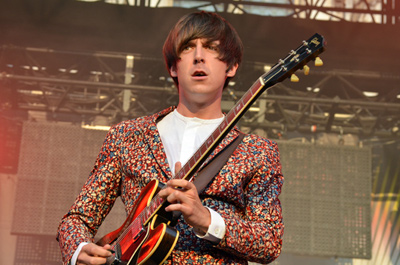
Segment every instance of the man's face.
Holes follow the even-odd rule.
[[[219,41],[215,41],[210,43],[203,39],[196,39],[191,41],[185,46],[183,48],[180,54],[180,59],[177,63],[176,66],[170,69],[171,76],[178,78],[180,99],[183,100],[212,100],[221,96],[224,84],[227,77],[232,77],[236,74],[237,65],[227,71],[227,64],[219,59]]]

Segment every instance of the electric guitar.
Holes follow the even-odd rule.
[[[96,243],[100,245],[111,244],[112,255],[107,260],[107,265],[161,264],[169,257],[177,242],[180,233],[173,228],[174,217],[163,209],[169,204],[157,195],[158,191],[163,188],[164,184],[154,179],[143,189],[130,214],[122,226],[118,229],[106,235]],[[311,60],[315,61],[316,66],[323,65],[318,55],[325,50],[325,40],[321,35],[315,34],[296,49],[292,50],[285,58],[281,59],[272,67],[270,71],[262,75],[258,79],[243,96],[225,117],[219,126],[201,146],[174,177],[178,179],[186,179],[191,181],[193,176],[217,146],[260,95],[267,89],[291,76],[292,81],[299,81],[293,74],[299,69],[303,69],[308,74],[309,68],[306,64]]]

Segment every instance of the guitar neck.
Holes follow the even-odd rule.
[[[254,102],[262,93],[265,89],[265,85],[260,77],[228,113],[224,118],[220,124],[213,132],[193,155],[176,175],[175,178],[180,179],[185,179],[190,181],[193,176],[225,137],[232,129],[248,109]]]
[[[315,34],[300,45],[296,50],[292,50],[284,59],[280,59],[269,71],[258,78],[250,88],[227,114],[221,123],[193,155],[183,167],[175,174],[175,179],[185,179],[191,181],[193,176],[230,131],[250,107],[264,91],[287,78],[298,69],[303,67],[306,63],[315,58],[324,51],[325,42],[322,36],[318,34]],[[157,194],[148,207],[142,212],[143,214],[140,219],[148,221],[161,206],[164,202]]]
[[[307,40],[303,42],[296,50],[292,50],[284,59],[280,59],[272,68],[269,72],[262,75],[256,81],[229,112],[220,124],[175,176],[178,179],[184,179],[192,181],[193,175],[199,170],[201,166],[250,107],[264,91],[287,78],[297,70],[304,67],[305,74],[309,72],[305,66],[310,60],[316,59],[316,65],[323,65],[317,56],[325,50],[325,40],[320,34],[315,34]],[[144,234],[144,228],[151,220],[155,216],[157,212],[166,202],[156,193],[154,197],[150,197],[157,187],[150,185],[149,189],[142,190],[141,197],[147,203],[149,198],[152,198],[148,206],[144,207],[137,216],[132,221],[132,213],[137,214],[134,211],[130,214],[127,220],[121,228],[111,235],[101,239],[101,241],[112,242],[112,247],[114,250],[121,245],[129,245],[131,241]],[[153,180],[150,184],[154,183],[158,184],[158,180]]]
[[[193,155],[181,169],[181,170],[177,172],[174,178],[177,179],[185,179],[191,181],[193,176],[201,166],[231,130],[248,109],[265,90],[272,87],[273,83],[268,87],[265,86],[264,80],[269,73],[266,73],[257,80],[228,113],[220,124]],[[142,212],[143,216],[139,218],[143,220],[149,220],[157,209],[162,205],[164,201],[157,194],[145,211]]]

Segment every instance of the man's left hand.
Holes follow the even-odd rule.
[[[197,189],[193,183],[186,180],[180,179],[173,179],[165,183],[168,185],[159,192],[159,196],[168,201],[170,205],[164,209],[167,211],[180,211],[184,217],[185,221],[190,225],[198,229],[204,233],[206,233],[211,222],[211,215],[208,209],[204,207],[198,195]],[[178,161],[175,167],[177,172],[182,167]]]

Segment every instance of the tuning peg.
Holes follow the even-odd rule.
[[[322,66],[323,65],[323,61],[319,58],[321,57],[316,57],[315,60],[315,66]]]
[[[309,75],[310,69],[307,65],[304,65],[303,68],[304,75]]]
[[[292,74],[290,78],[290,81],[293,82],[299,82],[299,78],[294,74]]]

